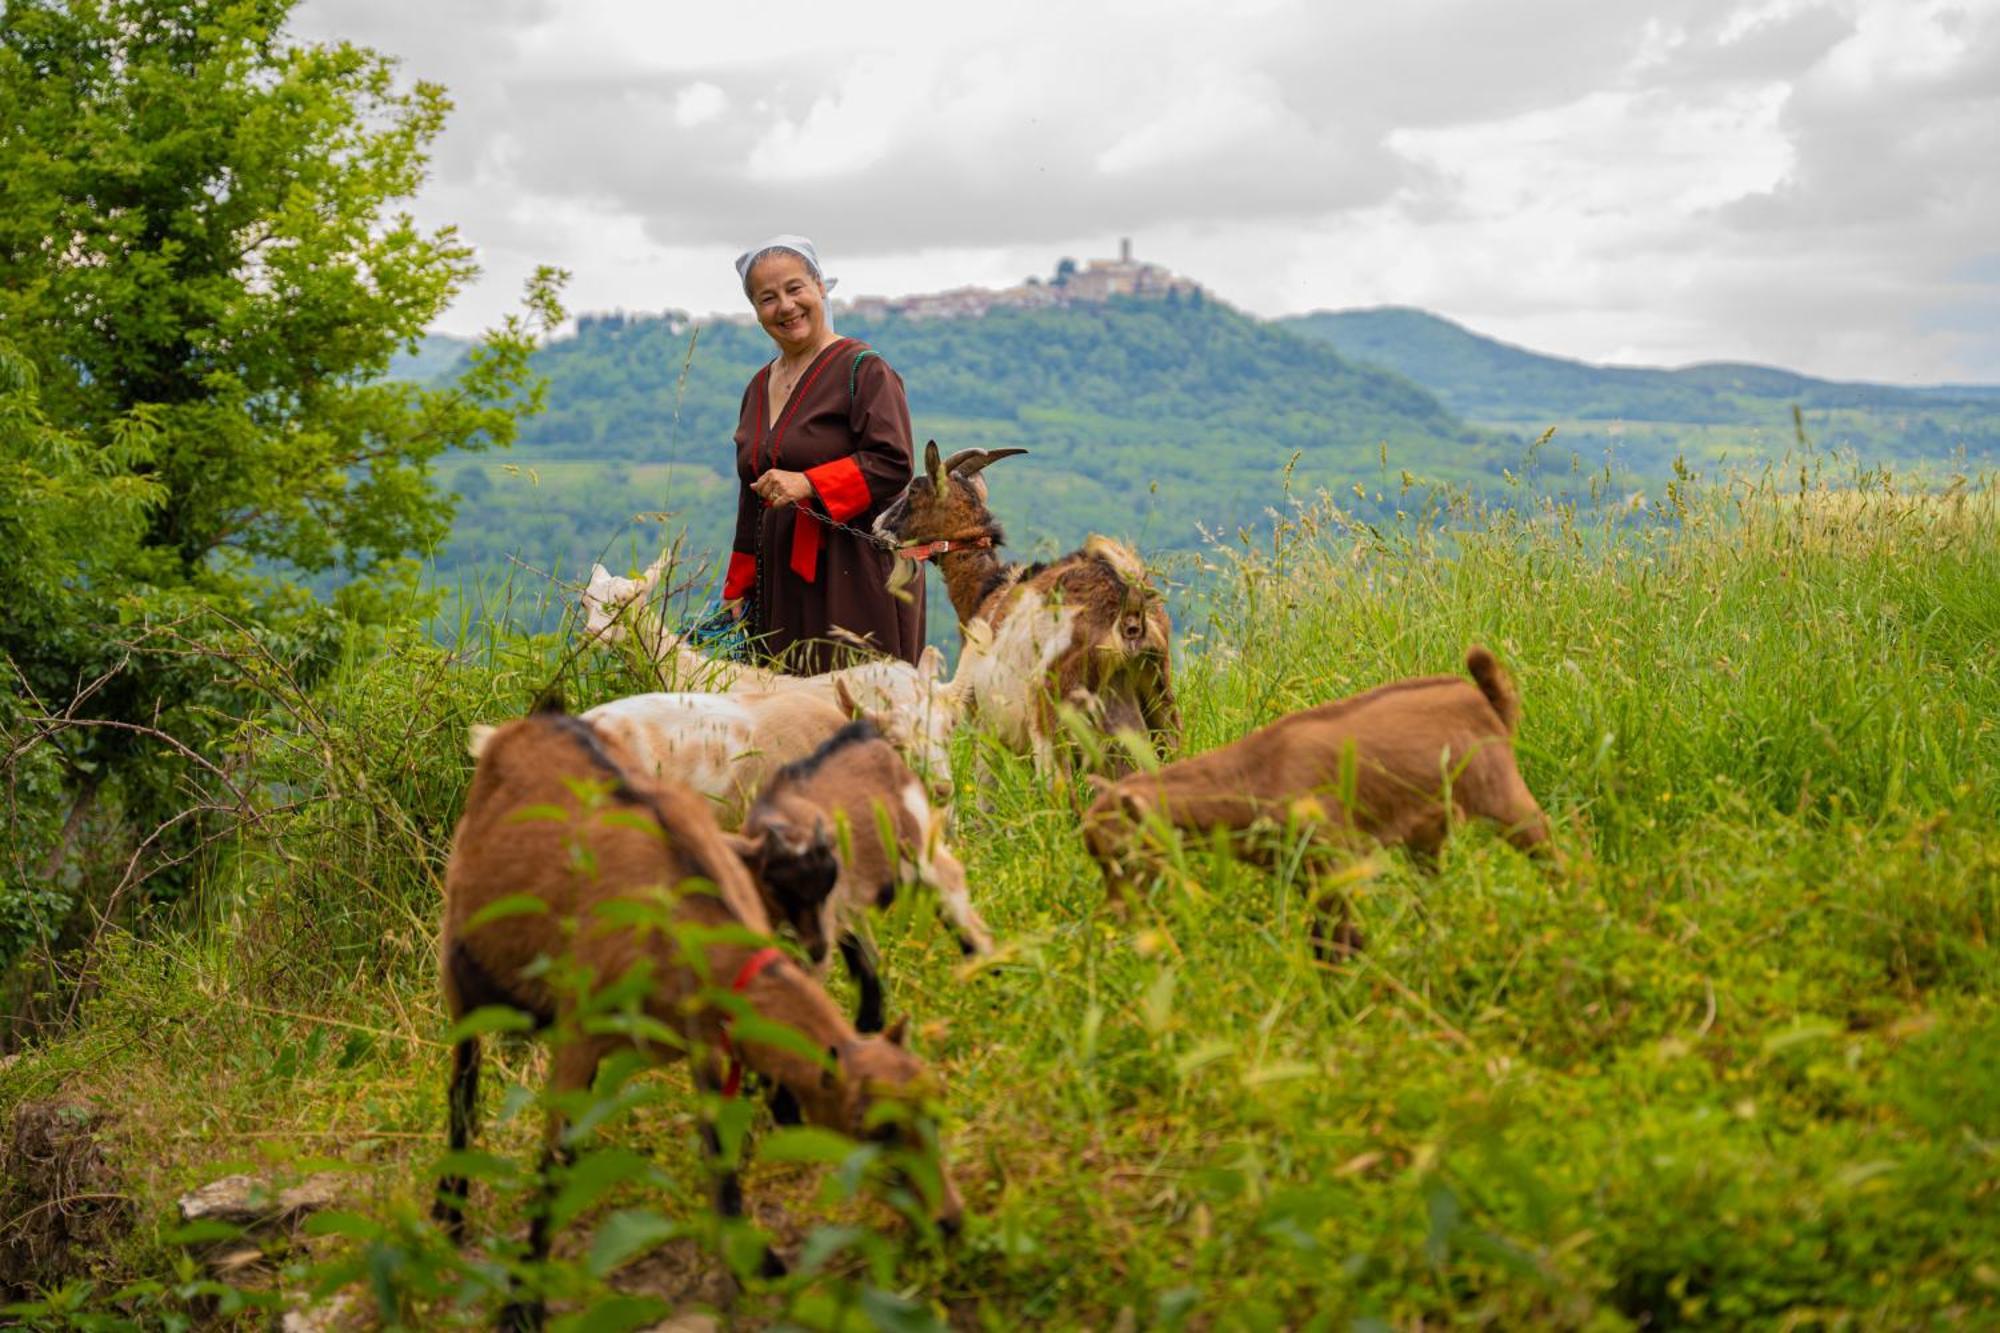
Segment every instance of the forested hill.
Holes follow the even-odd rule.
[[[1392,465],[1465,480],[1493,477],[1520,455],[1520,442],[1469,427],[1428,392],[1392,373],[1352,363],[1324,344],[1209,301],[1115,300],[1056,309],[993,311],[978,319],[837,321],[840,331],[874,345],[907,382],[918,439],[936,438],[944,449],[1020,444],[1033,452],[992,473],[996,505],[1017,547],[1072,544],[1093,529],[1125,535],[1157,548],[1194,546],[1202,524],[1225,530],[1257,524],[1282,495],[1283,471],[1296,453],[1295,485],[1343,489],[1380,478],[1385,447]],[[698,549],[718,550],[731,512],[732,435],[745,382],[772,353],[768,338],[752,324],[714,323],[692,328],[684,317],[603,315],[580,318],[576,334],[545,347],[535,360],[549,380],[548,410],[527,422],[512,453],[469,460],[446,475],[466,498],[442,565],[490,561],[509,551],[532,553],[572,570],[640,511],[671,509]]]
[[[1776,368],[1738,363],[1710,363],[1675,369],[1600,366],[1544,355],[1480,335],[1436,315],[1409,307],[1318,312],[1281,321],[1284,328],[1322,341],[1357,362],[1393,370],[1422,385],[1467,419],[1519,430],[1555,425],[1572,446],[1584,438],[1610,440],[1604,423],[1621,422],[1626,465],[1642,472],[1654,470],[1662,453],[1683,452],[1694,458],[1721,452],[1770,452],[1795,438],[1792,408],[1800,408],[1814,443],[1851,449],[1866,460],[1945,460],[1961,450],[1973,457],[2000,458],[2000,390],[1993,386],[1951,386],[1923,389],[1823,380]]]

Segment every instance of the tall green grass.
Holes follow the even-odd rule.
[[[1988,481],[1910,488],[1887,474],[1774,473],[1704,485],[1685,477],[1647,503],[1436,508],[1386,529],[1346,517],[1329,499],[1289,506],[1268,542],[1213,546],[1196,571],[1179,680],[1190,750],[1206,749],[1285,712],[1406,675],[1458,670],[1471,641],[1498,653],[1522,691],[1521,770],[1557,824],[1569,864],[1551,874],[1479,828],[1461,831],[1432,873],[1382,853],[1351,872],[1368,953],[1339,969],[1316,964],[1306,944],[1301,884],[1188,847],[1183,869],[1124,920],[1111,918],[1075,830],[1077,796],[966,736],[956,837],[1001,956],[968,968],[926,904],[901,903],[876,926],[891,1002],[950,1081],[950,1153],[975,1218],[951,1248],[912,1235],[866,1202],[820,1199],[818,1168],[761,1163],[746,1182],[785,1241],[816,1225],[857,1225],[821,1275],[745,1296],[745,1310],[822,1326],[1349,1328],[1970,1327],[2000,1319],[2000,671],[2000,497]],[[443,1056],[430,950],[443,845],[464,786],[463,725],[516,711],[554,677],[579,705],[647,684],[642,670],[603,656],[567,662],[565,641],[468,637],[455,651],[410,639],[355,655],[307,724],[272,725],[260,763],[289,809],[222,868],[206,923],[125,942],[81,1033],[0,1073],[0,1101],[85,1088],[123,1114],[116,1148],[150,1208],[231,1158],[336,1156],[355,1171],[356,1211],[379,1230],[327,1253],[399,1255],[408,1319],[473,1319],[492,1289],[419,1279],[444,1253],[417,1218],[441,1135]],[[577,1221],[576,1263],[615,1207],[699,1218],[705,1185],[691,1145],[692,1096],[674,1073],[608,1137],[656,1162]],[[657,1257],[577,1280],[579,1302],[625,1290],[713,1298],[713,1284]],[[160,1224],[103,1264],[106,1279],[170,1263]],[[476,1218],[494,1238],[519,1232],[519,1186],[481,1190]],[[487,1145],[526,1170],[537,1117],[516,1112]],[[495,1082],[536,1088],[540,1056],[505,1053]]]

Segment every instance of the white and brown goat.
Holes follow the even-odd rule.
[[[667,630],[649,601],[660,583],[671,557],[664,553],[634,579],[612,575],[602,563],[596,563],[579,600],[585,616],[584,634],[592,644],[619,645],[631,641],[661,670],[663,681],[691,689],[718,691],[771,689],[782,679],[777,672],[751,664],[710,657],[691,648],[680,634]]]
[[[739,852],[764,889],[767,910],[782,924],[790,924],[824,975],[834,943],[861,993],[856,1026],[862,1033],[881,1029],[883,994],[874,951],[858,928],[868,907],[888,907],[900,889],[920,886],[933,891],[964,955],[990,954],[993,940],[970,898],[964,868],[943,839],[944,812],[932,809],[924,786],[871,719],[851,722],[804,760],[784,766],[763,789],[743,823]]]
[[[1353,850],[1357,844],[1405,845],[1424,858],[1433,856],[1454,822],[1474,818],[1492,821],[1519,848],[1552,856],[1547,819],[1518,772],[1511,742],[1519,719],[1518,696],[1506,672],[1485,648],[1474,646],[1465,659],[1472,681],[1451,674],[1404,680],[1285,716],[1223,747],[1105,784],[1082,825],[1086,844],[1103,871],[1113,901],[1140,883],[1158,859],[1160,835],[1169,829],[1229,833],[1236,855],[1268,863],[1287,831],[1305,837],[1314,864]],[[1339,955],[1359,946],[1343,894],[1329,893],[1316,902],[1313,936],[1321,955]]]
[[[545,1161],[560,1151],[564,1121],[557,1095],[586,1090],[603,1058],[630,1049],[660,1063],[687,1056],[702,1087],[722,1088],[722,1049],[789,1094],[806,1118],[857,1137],[868,1132],[872,1101],[914,1108],[935,1092],[935,1080],[895,1033],[877,1038],[858,1035],[811,974],[779,953],[715,928],[732,926],[767,935],[771,926],[754,882],[700,798],[683,786],[646,780],[619,744],[576,717],[543,712],[498,728],[482,747],[446,871],[441,957],[445,1003],[454,1022],[486,1005],[513,1008],[554,1037]],[[577,1023],[580,994],[552,980],[565,969],[603,985],[643,975],[641,1006],[657,1036]],[[464,1151],[476,1125],[480,1041],[474,1035],[455,1042],[449,1099],[451,1148]],[[735,1004],[805,1036],[824,1061],[747,1036],[728,1045],[729,1004]],[[680,922],[709,928],[708,942],[684,949],[676,932],[636,922],[634,908],[646,903]],[[450,1177],[440,1183],[437,1215],[456,1238],[462,1234],[466,1180]],[[946,1231],[955,1230],[962,1206],[940,1163],[934,1213]],[[530,1228],[532,1254],[547,1256],[549,1194]],[[741,1194],[733,1175],[718,1179],[717,1208],[740,1214]],[[504,1318],[509,1326],[540,1326],[540,1303],[522,1300]],[[906,1118],[897,1133],[914,1143],[922,1128]],[[716,1148],[714,1129],[704,1125],[704,1145]],[[725,985],[735,1000],[716,1001]]]
[[[1118,772],[1129,768],[1114,739],[1122,733],[1148,739],[1162,758],[1179,744],[1180,720],[1171,685],[1171,621],[1136,552],[1112,538],[1092,535],[1080,549],[1049,563],[1025,566],[1003,562],[995,552],[1003,543],[1003,531],[986,504],[985,467],[1026,449],[962,450],[942,460],[934,440],[926,446],[925,468],[875,522],[875,535],[913,559],[936,559],[964,636],[966,655],[955,678],[962,700],[1009,748],[1031,755],[1044,773],[1055,767],[1062,706],[1078,707],[1111,744],[1105,747],[1107,765]]]
[[[911,762],[938,800],[949,800],[952,790],[949,744],[959,713],[954,690],[934,678],[938,655],[928,649],[922,675],[901,661],[876,661],[831,673],[824,688],[742,691],[729,693],[655,692],[623,697],[590,708],[581,716],[625,746],[642,775],[681,781],[715,803],[715,812],[727,828],[737,828],[755,796],[781,768],[810,754],[860,711],[876,718],[886,738]],[[470,750],[476,759],[494,730],[482,724],[471,729]]]

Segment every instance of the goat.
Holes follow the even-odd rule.
[[[783,765],[804,758],[861,710],[877,718],[884,735],[919,769],[936,800],[949,800],[953,789],[949,745],[959,714],[955,693],[929,676],[916,677],[906,662],[878,661],[831,673],[826,687],[727,693],[659,692],[627,696],[592,707],[581,716],[628,747],[643,774],[680,780],[715,803],[719,819],[736,828],[758,792]],[[477,759],[495,728],[477,724],[471,729],[469,751]]]
[[[564,1125],[561,1096],[588,1088],[602,1059],[626,1048],[659,1062],[706,1050],[692,1065],[698,1086],[729,1091],[712,1052],[722,1049],[787,1092],[807,1119],[859,1137],[868,1129],[870,1104],[879,1101],[910,1107],[935,1092],[935,1080],[904,1046],[901,1025],[884,1036],[859,1036],[815,979],[776,950],[742,939],[743,929],[768,935],[769,921],[755,887],[700,798],[677,784],[648,782],[619,743],[577,717],[542,712],[496,729],[482,749],[446,869],[441,958],[445,1004],[455,1023],[473,1009],[500,1004],[526,1013],[538,1030],[555,1030],[543,1167],[560,1154]],[[599,985],[644,975],[642,1009],[661,1038],[576,1024],[579,997],[554,984],[542,960],[565,957]],[[748,1038],[729,1046],[727,1010],[704,1001],[703,978],[736,978],[731,988],[750,1012],[788,1026],[829,1056],[824,1066],[790,1048]],[[449,1144],[454,1153],[465,1150],[475,1130],[481,1042],[475,1034],[455,1042],[449,1096]],[[633,922],[632,907],[658,903],[679,923],[708,929],[708,942],[683,948],[676,934]],[[441,1180],[435,1216],[462,1242],[466,1180]],[[963,1205],[939,1160],[935,1218],[948,1234],[957,1230]],[[547,1257],[553,1182],[548,1182],[529,1234],[532,1256]],[[718,1177],[715,1206],[726,1216],[741,1215],[741,1191],[733,1173]],[[516,1304],[503,1319],[512,1326],[539,1327],[540,1305]],[[914,1145],[921,1126],[891,1117],[892,1131]],[[546,911],[506,911],[511,899],[539,900]],[[719,1147],[713,1126],[704,1125],[704,1144],[712,1155]],[[567,818],[525,817],[554,808]]]
[[[744,821],[738,852],[765,890],[765,905],[782,924],[790,923],[823,975],[833,940],[861,992],[856,1027],[864,1033],[882,1028],[883,994],[873,950],[854,928],[868,906],[888,907],[900,887],[916,884],[933,889],[965,955],[991,954],[992,937],[970,900],[964,868],[942,838],[944,814],[933,811],[922,784],[871,720],[865,717],[847,725],[806,758],[783,767],[763,789]]]
[[[595,642],[618,643],[634,630],[657,662],[670,665],[669,678],[729,694],[806,692],[836,703],[836,687],[844,686],[854,704],[874,715],[895,720],[891,738],[927,777],[942,800],[950,793],[949,742],[962,714],[961,692],[941,680],[944,655],[934,646],[926,646],[915,665],[896,658],[880,657],[810,677],[787,676],[762,667],[709,658],[689,648],[680,636],[666,632],[644,603],[662,575],[667,557],[663,555],[637,579],[617,578],[597,563],[583,597],[587,633]]]
[[[613,700],[584,711],[581,717],[605,734],[616,738],[630,753],[639,774],[682,781],[715,804],[715,813],[726,827],[737,827],[758,793],[783,765],[807,756],[848,721],[847,711],[814,693],[769,691],[726,694],[646,693]]]
[[[1454,674],[1404,680],[1285,716],[1223,747],[1101,786],[1083,821],[1085,842],[1104,874],[1110,899],[1120,901],[1150,857],[1141,847],[1142,836],[1166,828],[1235,834],[1234,850],[1248,859],[1269,858],[1271,841],[1242,837],[1254,829],[1303,828],[1316,861],[1368,839],[1386,846],[1407,845],[1426,860],[1434,855],[1454,820],[1477,817],[1497,822],[1517,848],[1553,856],[1547,820],[1519,773],[1510,742],[1520,719],[1518,696],[1507,673],[1484,647],[1473,646],[1465,659],[1473,684]],[[1314,943],[1322,957],[1339,956],[1360,946],[1342,895],[1328,893],[1315,902]]]
[[[963,663],[955,682],[964,690],[961,698],[1011,749],[1031,754],[1041,772],[1055,768],[1061,705],[1078,706],[1105,737],[1138,732],[1164,757],[1177,748],[1181,724],[1170,681],[1171,619],[1135,551],[1114,539],[1092,535],[1081,549],[1050,563],[1027,566],[1003,563],[994,552],[1003,542],[1002,529],[987,507],[983,468],[1026,449],[963,450],[942,461],[934,440],[926,445],[925,469],[878,518],[873,532],[910,559],[936,558],[973,661]],[[1106,762],[1119,772],[1131,767],[1114,748]]]
[[[645,653],[658,664],[671,664],[668,676],[673,682],[717,690],[773,688],[780,678],[777,672],[749,664],[710,657],[689,647],[681,635],[668,631],[647,603],[663,576],[669,557],[664,553],[634,580],[613,575],[601,563],[593,564],[591,576],[580,598],[585,615],[585,634],[590,641],[610,645],[622,644],[634,634]]]

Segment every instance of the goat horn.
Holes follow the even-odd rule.
[[[994,462],[1007,457],[1030,452],[1024,447],[1007,447],[992,450],[970,449],[956,452],[945,462],[944,471],[948,475],[964,478],[970,478]]]

